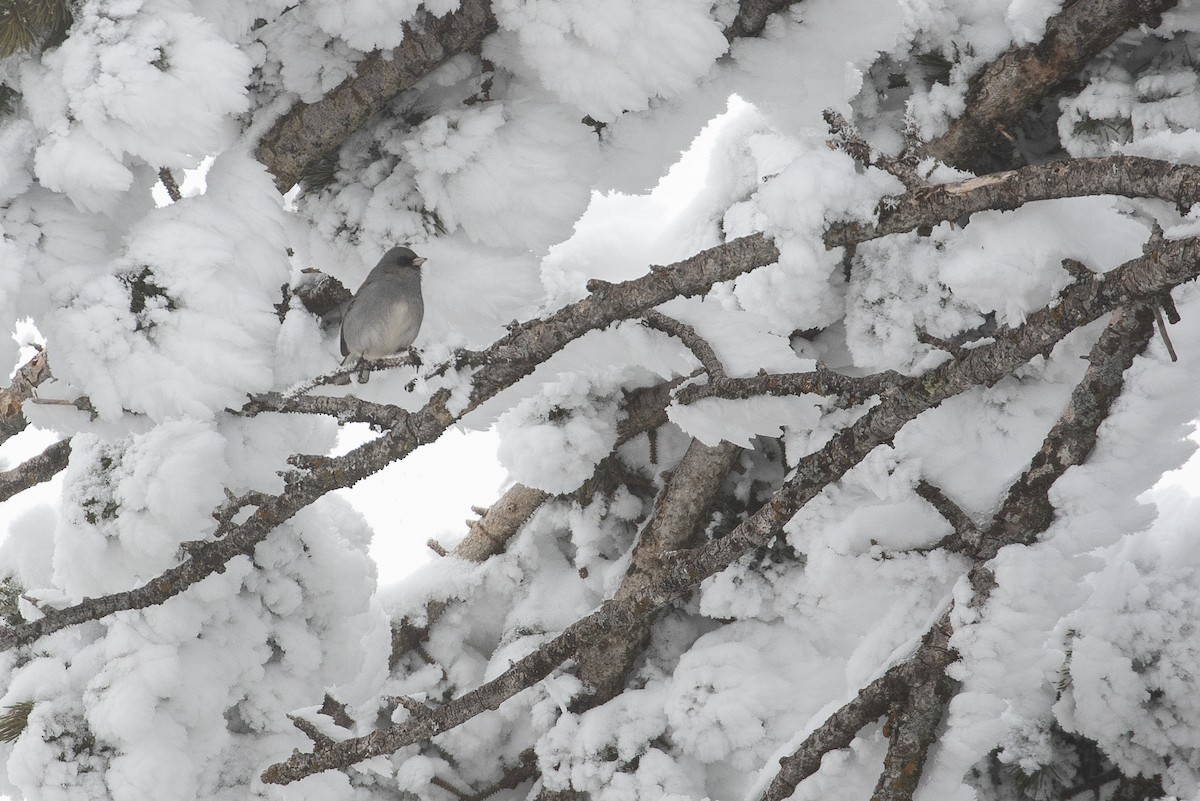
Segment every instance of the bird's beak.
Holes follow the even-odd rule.
[[[418,257],[412,260],[413,265],[419,267],[425,263],[427,259],[423,257]]]

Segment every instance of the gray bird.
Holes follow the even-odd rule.
[[[340,346],[344,365],[355,360],[374,360],[394,355],[411,346],[421,326],[424,308],[421,287],[420,267],[426,260],[406,247],[396,247],[388,251],[371,271],[345,308],[341,324]],[[358,376],[359,383],[366,383],[370,371],[361,370]]]

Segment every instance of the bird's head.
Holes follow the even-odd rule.
[[[417,255],[414,251],[407,247],[396,247],[389,250],[383,257],[380,262],[379,266],[384,267],[409,267],[418,268],[427,261],[426,259]]]

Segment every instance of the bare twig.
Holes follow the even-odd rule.
[[[287,714],[288,720],[311,740],[315,750],[323,750],[333,745],[336,741],[321,732],[314,723],[302,717],[291,714]]]
[[[179,187],[171,171],[168,167],[161,167],[158,172],[158,176],[172,202],[178,202],[183,198]]]
[[[726,377],[723,366],[709,342],[705,339],[691,326],[654,310],[650,310],[643,317],[646,324],[653,328],[678,338],[694,355],[708,374],[711,381],[718,381]]]
[[[1161,306],[1157,304],[1153,306],[1153,312],[1158,330],[1172,362],[1177,362],[1178,358],[1169,336],[1165,322],[1162,315]]]
[[[843,375],[822,367],[812,372],[771,374],[763,372],[753,377],[725,378],[703,384],[690,383],[676,392],[676,402],[684,406],[706,398],[743,399],[758,396],[781,396],[811,394],[838,397],[843,405],[850,406],[865,402],[873,396],[898,388],[913,380],[893,370],[861,377]]]
[[[963,548],[974,548],[978,545],[979,529],[973,520],[939,488],[922,478],[914,488],[916,494],[932,505],[938,513],[950,523],[954,530],[952,537],[940,543],[940,547],[956,550]]]
[[[363,400],[353,396],[293,395],[276,392],[254,394],[237,413],[247,416],[268,412],[326,415],[336,418],[339,423],[368,423],[377,430],[390,430],[404,425],[408,417],[408,412],[398,406]],[[350,368],[346,373],[356,372],[357,368]]]
[[[469,534],[452,550],[453,556],[474,562],[480,562],[502,551],[505,544],[516,532],[551,495],[547,492],[517,483],[512,487],[477,520],[470,524]]]

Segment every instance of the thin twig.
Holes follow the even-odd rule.
[[[655,329],[676,337],[694,354],[712,381],[718,381],[727,377],[723,366],[709,342],[705,339],[691,326],[654,310],[650,310],[643,317],[646,324]]]

